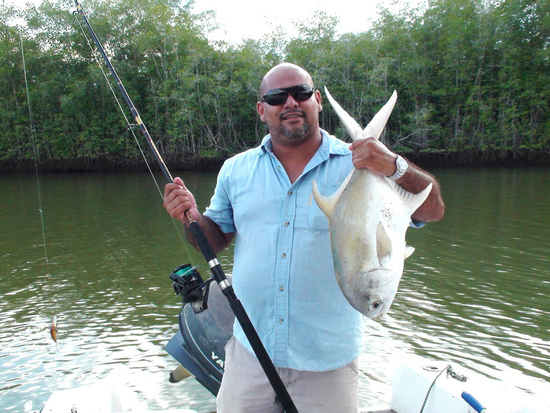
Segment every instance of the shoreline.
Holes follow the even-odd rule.
[[[439,150],[416,152],[397,152],[413,163],[423,168],[446,167],[520,167],[550,166],[550,149],[542,150],[525,149],[515,150],[496,150],[444,151]],[[148,169],[143,159],[122,159],[79,158],[75,159],[46,160],[35,163],[35,159],[29,159],[16,161],[0,160],[0,173],[16,172],[20,173],[35,172],[37,167],[40,172],[70,173],[75,172],[91,172],[144,171]],[[182,159],[164,159],[170,170],[218,170],[228,157],[221,157],[216,158],[206,157],[200,158],[195,157]],[[154,158],[147,159],[152,170],[159,170]]]

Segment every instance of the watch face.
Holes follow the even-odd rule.
[[[407,169],[408,164],[407,163],[402,157],[398,157],[397,162],[397,167],[398,171],[403,172]]]
[[[396,171],[393,176],[387,177],[392,180],[396,180],[402,177],[406,172],[408,168],[408,164],[406,160],[400,156],[398,154],[396,161]]]

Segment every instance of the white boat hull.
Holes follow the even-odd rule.
[[[451,375],[447,369],[448,364],[443,362],[435,362],[420,358],[410,360],[398,366],[392,377],[392,389],[391,410],[397,413],[468,413],[477,413],[462,397],[462,392],[467,392],[480,402],[487,412],[510,413],[543,413],[550,412],[550,406],[544,401],[543,397],[496,380],[490,379],[479,374],[456,365],[451,367]],[[456,377],[464,376],[467,381],[459,381]]]
[[[66,390],[59,390],[52,393],[41,412],[42,413],[67,413],[71,412],[84,413],[116,413],[120,412],[145,413],[153,412],[143,403],[139,402],[137,395],[125,387],[117,384],[112,380],[107,379],[103,379],[94,384],[88,385]],[[155,410],[154,413],[197,413],[193,410],[185,409],[173,409],[169,410]]]

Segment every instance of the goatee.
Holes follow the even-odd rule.
[[[272,127],[272,125],[268,125],[270,130],[271,136],[278,140],[283,144],[288,145],[298,145],[309,139],[311,135],[310,126],[308,122],[304,118],[304,123],[300,127],[288,128],[280,124],[279,127]]]

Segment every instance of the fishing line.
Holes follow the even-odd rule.
[[[22,60],[24,79],[25,83],[27,100],[29,115],[31,141],[32,141],[34,153],[34,161],[36,181],[40,217],[41,221],[43,244],[46,263],[47,267],[49,264],[49,260],[47,251],[47,247],[44,216],[42,204],[42,200],[38,167],[38,161],[37,161],[39,154],[37,143],[35,126],[34,124],[33,115],[27,78],[26,63],[22,38],[20,33],[20,40]]]
[[[49,260],[47,251],[47,247],[44,216],[42,204],[42,199],[39,175],[38,164],[37,160],[39,156],[36,133],[36,129],[34,123],[30,94],[27,77],[26,62],[22,38],[21,33],[19,36],[20,40],[22,60],[24,78],[25,82],[27,101],[29,113],[29,118],[31,134],[31,140],[33,145],[36,182],[38,197],[39,210],[41,222],[44,251],[46,263],[47,269],[49,265]],[[50,328],[50,335],[56,344],[56,348],[58,348],[57,335],[58,335],[57,324],[57,315],[55,315]]]
[[[163,193],[147,159],[146,155],[134,131],[135,125],[130,122],[122,105],[102,65],[102,59],[100,59],[80,20],[77,15],[77,12],[74,12],[73,15],[92,53],[92,55],[103,75],[115,100],[120,112],[124,118],[127,125],[127,130],[131,133],[144,160],[150,175],[152,178],[159,193],[161,198],[164,200]],[[175,219],[171,217],[174,226],[182,244],[189,258],[191,259],[191,255],[179,226]]]
[[[467,381],[467,377],[463,375],[461,375],[457,373],[452,369],[451,365],[447,365],[444,369],[442,369],[432,382],[428,390],[422,406],[420,412],[421,413],[423,413],[425,407],[429,397],[431,391],[437,380],[442,374],[446,372],[448,377],[450,376],[451,377],[461,382],[463,382]],[[431,368],[427,367],[426,370],[430,369]]]

